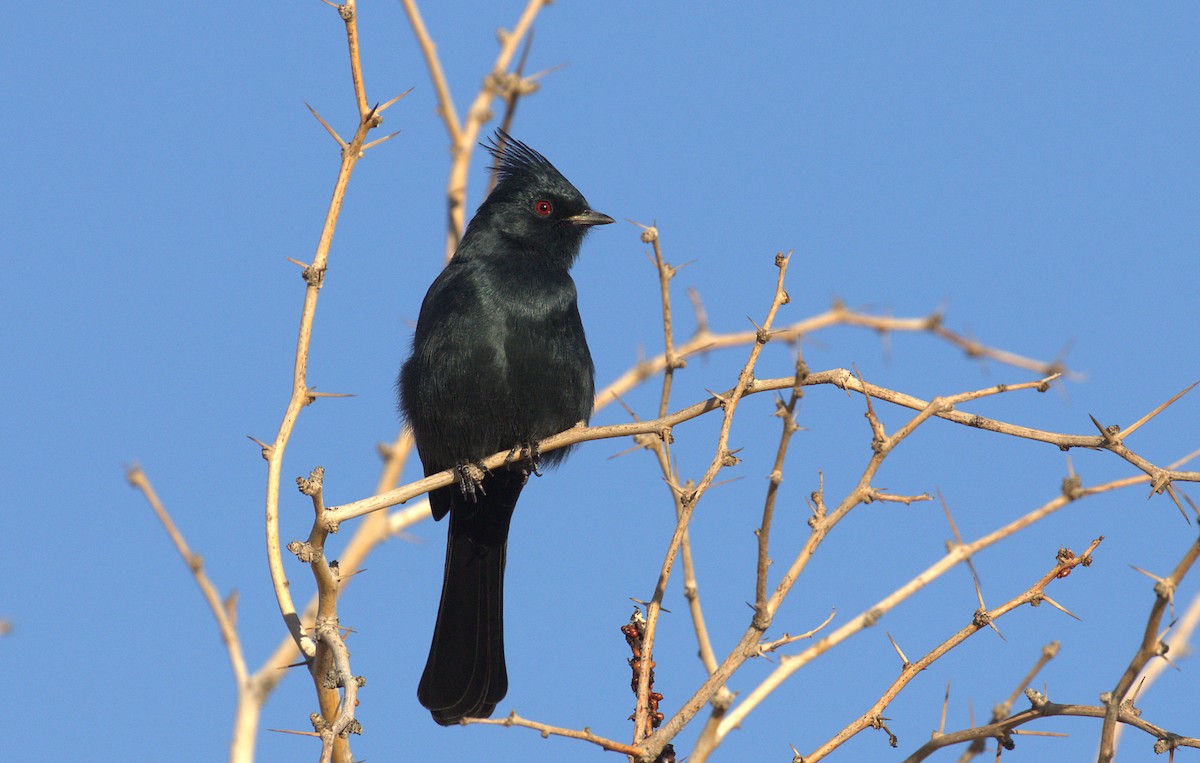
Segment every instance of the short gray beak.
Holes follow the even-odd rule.
[[[588,227],[598,225],[609,224],[615,222],[613,217],[588,209],[583,212],[566,218],[566,220],[576,225]]]

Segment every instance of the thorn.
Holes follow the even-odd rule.
[[[943,509],[946,518],[954,536],[957,545],[963,545],[962,537],[953,519],[945,499],[939,488],[936,489],[936,493]]]
[[[948,702],[950,694],[950,690],[951,684],[948,680],[945,692],[941,716],[938,732],[939,734],[943,734],[945,729],[945,723],[947,712]]]
[[[1080,618],[1055,601],[1043,592],[1042,595],[1043,600],[1060,611],[1077,620],[1082,622],[1081,618]]]
[[[1200,507],[1199,509],[1195,503],[1186,493],[1182,493],[1185,499],[1193,510],[1193,512],[1200,516]]]
[[[1106,444],[1115,444],[1113,433],[1101,424],[1093,415],[1089,413],[1089,417],[1098,430]]]
[[[254,437],[247,434],[247,437],[261,448],[261,454],[264,460],[269,460],[270,457],[273,451],[273,445],[269,445]]]
[[[687,295],[692,304],[697,325],[695,335],[700,335],[709,331],[707,314],[698,292],[694,287],[688,287],[687,291]]]
[[[414,88],[410,87],[409,89],[404,91],[383,104],[378,106],[374,109],[374,113],[379,114],[389,108],[397,102],[413,91]]]
[[[720,394],[716,393],[709,389],[705,387],[705,391],[713,398],[718,401],[718,402],[722,408],[726,407],[729,402],[729,398]]]
[[[893,647],[901,659],[904,667],[907,668],[911,663],[898,645],[895,640],[887,630],[885,631]]]
[[[1190,521],[1179,500],[1178,497],[1169,477],[1166,477],[1165,489],[1172,499],[1183,517],[1190,525]]]
[[[1119,432],[1117,436],[1120,439],[1124,439],[1130,434],[1142,426],[1186,394],[1200,383],[1200,381],[1193,383],[1159,406],[1147,414],[1132,425]]]
[[[268,731],[277,733],[294,735],[316,737],[320,736],[317,732],[269,728]],[[335,7],[339,7],[326,0],[321,0],[324,2]]]
[[[623,407],[633,421],[641,421],[640,417],[633,410],[615,390],[612,394],[613,398]]]
[[[398,130],[395,132],[366,144],[362,147],[361,151],[365,151],[392,139],[402,132]]]
[[[636,444],[632,446],[609,456],[606,460],[614,460],[633,452],[644,448],[645,446],[641,444]]]
[[[308,269],[310,266],[309,264],[290,257],[285,258],[290,262],[304,269]]]
[[[1164,579],[1134,565],[1130,565],[1131,568],[1140,573],[1150,578],[1158,583],[1162,583]]]
[[[222,606],[230,623],[236,627],[237,621],[237,606],[239,599],[239,592],[234,588],[222,602]]]
[[[967,559],[968,564],[972,574],[978,603],[981,610],[988,611],[982,595],[980,580],[970,559]]]
[[[335,140],[343,150],[347,147],[347,144],[325,120],[318,114],[313,107],[306,102],[305,105],[313,115]]]

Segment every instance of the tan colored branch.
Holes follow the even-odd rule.
[[[1087,566],[1091,564],[1093,552],[1103,539],[1099,538],[1092,541],[1085,551],[1079,555],[1060,549],[1056,565],[1023,593],[996,608],[989,610],[977,610],[969,623],[914,663],[905,661],[900,674],[885,691],[881,697],[862,715],[804,758],[807,763],[815,763],[823,759],[855,735],[869,728],[883,729],[882,712],[915,677],[942,656],[1007,613],[1026,604],[1037,605],[1046,600],[1045,589],[1052,582],[1066,577],[1079,565]]]
[[[356,692],[362,681],[350,672],[348,651],[342,639],[337,610],[341,574],[336,563],[330,563],[325,554],[325,543],[328,533],[319,520],[324,510],[323,497],[324,468],[316,467],[307,478],[296,479],[300,492],[311,497],[314,509],[314,522],[307,541],[289,543],[288,548],[300,561],[309,565],[316,583],[318,601],[315,625],[316,654],[310,668],[321,709],[320,720],[314,718],[314,728],[322,741],[321,762],[353,763],[347,740],[349,733],[357,733],[360,727],[354,717],[354,710],[357,706]]]
[[[340,700],[337,689],[325,686],[324,677],[331,663],[338,665],[339,653],[329,629],[336,620],[336,582],[330,569],[324,564],[323,541],[327,529],[318,520],[305,546],[317,561],[312,567],[318,582],[318,610],[333,615],[318,615],[316,637],[305,633],[303,622],[297,613],[283,565],[279,524],[280,489],[284,455],[301,409],[315,401],[318,395],[307,386],[307,364],[317,301],[325,277],[329,252],[353,168],[369,146],[377,145],[387,138],[367,143],[369,133],[382,123],[382,113],[403,96],[398,96],[380,106],[368,108],[359,53],[356,0],[347,0],[337,8],[345,26],[348,44],[351,76],[359,118],[353,139],[343,141],[322,118],[322,123],[338,142],[341,150],[341,161],[330,202],[312,263],[304,266],[305,293],[296,348],[291,395],[281,423],[272,444],[263,446],[263,454],[268,463],[265,517],[268,564],[279,609],[292,639],[304,657],[317,685],[322,712],[314,726],[323,739],[322,758],[341,762],[353,760],[344,733],[350,725],[337,705]],[[318,478],[314,501],[317,520],[323,515]],[[350,694],[352,689],[340,678],[344,693]]]
[[[480,89],[466,113],[465,119],[461,121],[453,105],[452,96],[432,38],[424,24],[415,0],[402,0],[411,25],[421,48],[438,96],[439,112],[446,126],[450,139],[452,161],[446,188],[448,211],[445,258],[449,259],[457,247],[465,226],[465,205],[468,169],[482,125],[492,118],[491,104],[494,98],[505,93],[509,67],[518,47],[527,34],[538,13],[551,0],[529,0],[512,31],[499,30],[500,49],[490,72],[485,76]]]
[[[1021,727],[1033,721],[1050,717],[1077,717],[1104,718],[1106,708],[1099,706],[1075,705],[1051,703],[1046,696],[1032,689],[1027,689],[1025,693],[1032,705],[1031,709],[994,723],[957,732],[937,736],[905,759],[904,763],[918,763],[929,758],[935,752],[946,747],[978,739],[996,738],[1011,748],[1011,735]],[[1181,736],[1143,720],[1134,712],[1122,710],[1118,718],[1119,722],[1140,730],[1160,740],[1153,746],[1156,753],[1168,752],[1181,747],[1200,748],[1200,739]]]
[[[717,745],[758,705],[795,672],[858,633],[876,624],[880,618],[954,567],[980,551],[1010,537],[1077,500],[1094,495],[1149,482],[1148,475],[1138,475],[1086,488],[1072,482],[1065,485],[1063,494],[994,531],[970,543],[955,546],[941,559],[881,600],[799,654],[780,657],[780,665],[757,687],[747,695],[729,712],[721,723],[715,739]],[[714,676],[705,681],[675,716],[667,721],[655,736],[645,744],[651,752],[660,741],[664,743],[677,734],[718,689],[746,660],[761,654],[760,632],[752,623],[736,646],[729,653]],[[693,750],[693,757],[697,757],[698,750]],[[817,496],[820,507],[824,501]]]
[[[1150,661],[1144,670],[1140,681],[1136,682],[1138,698],[1146,696],[1156,681],[1174,660],[1194,654],[1195,648],[1190,644],[1199,625],[1200,627],[1200,591],[1192,599],[1185,612],[1171,627],[1169,635],[1164,638],[1167,650],[1168,659]],[[1113,746],[1115,751],[1119,744],[1121,735],[1125,725],[1121,723],[1115,731]]]
[[[312,638],[304,634],[292,600],[286,575],[283,568],[279,532],[279,495],[284,454],[301,409],[315,400],[315,395],[308,387],[306,379],[308,356],[317,299],[324,280],[329,251],[351,174],[363,151],[366,137],[382,120],[381,113],[398,99],[393,99],[384,105],[360,112],[360,120],[354,136],[341,151],[342,159],[313,261],[303,269],[306,288],[296,349],[291,396],[278,431],[272,443],[264,447],[263,454],[268,462],[266,505],[266,532],[268,563],[277,601],[290,634],[304,655],[310,659],[315,655],[315,644]],[[338,9],[346,27],[352,55],[358,53],[355,0],[348,0]],[[365,102],[365,95],[360,95],[362,84],[361,63],[356,56],[351,58],[352,77],[358,102]]]
[[[215,618],[233,670],[237,691],[237,714],[230,746],[230,763],[252,763],[257,734],[257,725],[261,712],[261,702],[256,701],[259,695],[256,684],[248,674],[241,642],[235,625],[232,599],[222,601],[214,585],[205,572],[202,558],[191,550],[142,469],[135,465],[127,470],[126,476],[129,484],[141,492],[166,530],[177,550],[194,577],[209,608]]]
[[[231,611],[221,599],[214,585],[204,570],[203,558],[193,553],[162,503],[141,466],[134,465],[127,470],[126,477],[130,485],[142,492],[147,501],[166,530],[174,545],[195,579],[207,604],[217,622],[221,637],[228,652],[235,680],[240,687],[246,682],[248,675],[244,656]]]
[[[542,737],[559,736],[582,740],[599,746],[604,749],[632,756],[637,754],[637,748],[617,741],[598,736],[585,727],[582,731],[551,726],[525,719],[513,712],[503,718],[465,718],[461,721],[462,725],[493,725],[510,727],[515,726],[533,729],[541,733]]]
[[[756,530],[757,544],[757,553],[755,593],[755,606],[756,616],[765,631],[770,615],[767,604],[767,578],[770,565],[769,550],[770,533],[778,489],[783,480],[783,468],[791,437],[800,428],[794,417],[796,407],[803,394],[803,387],[809,371],[798,351],[795,380],[787,403],[778,397],[776,404],[776,415],[782,419],[782,430],[774,464],[770,474],[760,527]]]
[[[659,411],[659,417],[665,416],[669,407],[674,372],[687,364],[675,354],[670,283],[678,269],[665,261],[662,251],[658,227],[633,223],[642,229],[641,241],[653,245],[653,256],[650,261],[654,265],[660,288],[665,355],[668,360],[664,369]],[[697,639],[699,657],[710,675],[718,666],[703,612],[689,534],[685,526],[679,548],[683,571],[683,588]],[[670,451],[672,438],[667,435],[658,437],[644,437],[646,447],[654,453],[670,495],[677,522],[682,520],[684,513],[683,495],[696,487],[690,484],[680,486],[680,477],[674,466]],[[643,695],[635,686],[635,724],[639,716],[647,725],[640,730],[640,736],[648,736],[661,720],[661,714],[656,711],[653,696],[647,683],[647,693]],[[646,708],[639,714],[642,701],[646,702]]]
[[[682,496],[682,511],[678,519],[675,531],[668,546],[654,593],[647,607],[647,623],[644,643],[645,659],[652,661],[654,640],[662,602],[678,549],[696,506],[722,468],[736,464],[738,459],[728,450],[728,441],[737,406],[754,381],[753,372],[763,348],[771,337],[771,328],[780,307],[790,301],[784,286],[790,255],[779,253],[775,259],[778,273],[775,291],[763,325],[757,328],[756,340],[732,390],[716,398],[724,414],[712,461],[695,489]],[[639,680],[637,714],[635,721],[635,743],[643,741],[649,689],[647,673],[643,673]],[[648,757],[655,757],[671,739],[661,739],[662,730],[654,734],[647,746]]]
[[[760,641],[782,603],[828,534],[857,505],[877,499],[878,493],[871,485],[874,477],[886,457],[921,424],[936,413],[948,410],[962,401],[1029,388],[1048,389],[1048,380],[1017,385],[1002,385],[932,400],[920,408],[919,413],[892,436],[887,435],[873,408],[871,386],[859,380],[864,386],[867,414],[873,437],[873,455],[854,488],[831,512],[826,512],[823,496],[816,492],[813,497],[818,509],[810,524],[812,530],[807,541],[762,608],[757,608],[742,639],[718,672],[730,675],[747,659],[762,653]],[[706,738],[707,748],[694,750],[693,755],[699,763],[719,744],[731,728],[735,728],[744,716],[753,709],[791,673],[781,674],[785,663],[781,659],[781,665],[770,678],[725,716],[716,730]],[[719,686],[709,680],[647,744],[647,757],[653,755],[687,724]]]
[[[829,310],[772,332],[772,339],[792,342],[817,331],[837,326],[853,326],[875,330],[885,336],[894,333],[930,333],[964,350],[969,357],[990,359],[1018,368],[1030,370],[1044,377],[1060,374],[1071,374],[1060,361],[1044,362],[988,347],[945,328],[942,315],[938,312],[924,317],[899,317],[875,315],[853,311],[840,302],[835,302]],[[677,357],[682,360],[718,349],[749,344],[756,341],[757,331],[712,333],[697,301],[698,330],[691,339],[676,348]],[[612,402],[614,397],[623,395],[642,381],[664,370],[667,364],[667,357],[663,354],[637,364],[597,393],[597,409]]]
[[[592,427],[577,426],[542,441],[538,447],[545,452],[583,442],[637,435],[670,433],[673,426],[723,408],[721,403],[734,393],[732,389],[658,419],[621,424]],[[1104,437],[1051,432],[1022,426],[959,411],[940,405],[928,415],[958,424],[1035,441],[1050,443],[1064,450],[1074,447],[1105,449]],[[324,517],[332,531],[340,522],[401,503],[434,489],[456,483],[454,470],[447,470],[380,494],[328,509]],[[868,394],[874,399],[923,412],[931,403],[914,396],[863,382],[845,368],[809,373],[802,386],[832,385],[845,390]],[[796,383],[793,376],[771,379],[752,379],[743,391],[744,395],[789,389]],[[1153,467],[1173,481],[1200,482],[1200,472]],[[1000,385],[987,389],[1001,392],[1019,388],[1044,388],[1054,377],[1019,385]],[[502,466],[508,452],[499,452],[482,461],[487,469]],[[971,394],[983,394],[988,390],[981,390]]]
[[[1162,617],[1173,600],[1177,587],[1200,555],[1200,540],[1193,542],[1172,572],[1167,576],[1158,580],[1154,587],[1156,597],[1146,624],[1141,644],[1113,690],[1100,696],[1105,709],[1100,736],[1098,763],[1108,763],[1115,758],[1114,733],[1123,711],[1132,710],[1132,702],[1126,699],[1136,679],[1146,665],[1156,657],[1165,656],[1166,648],[1160,632]]]

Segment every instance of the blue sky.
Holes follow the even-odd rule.
[[[303,284],[287,258],[311,259],[337,167],[336,147],[303,106],[307,101],[347,135],[355,121],[342,26],[332,8],[310,2],[8,5],[1,109],[5,294],[0,304],[6,410],[0,444],[10,515],[0,613],[14,628],[0,643],[0,667],[17,679],[6,707],[12,752],[36,750],[40,760],[222,760],[234,704],[227,659],[193,582],[141,497],[124,484],[123,465],[141,463],[220,589],[240,591],[239,628],[253,668],[283,636],[262,553],[263,461],[246,435],[271,440],[286,405]],[[1200,11],[1194,4],[823,4],[767,2],[750,5],[559,2],[540,14],[530,70],[565,64],[520,106],[513,133],[548,156],[602,212],[659,226],[667,259],[688,264],[675,283],[701,292],[714,330],[742,330],[769,305],[776,250],[793,250],[785,324],[825,310],[835,297],[864,310],[915,317],[945,306],[949,327],[1027,357],[1065,357],[1086,379],[963,408],[1054,432],[1092,433],[1089,417],[1126,425],[1200,377],[1196,324],[1200,239]],[[413,86],[383,126],[403,133],[361,161],[347,197],[317,315],[309,380],[319,390],[355,393],[305,409],[288,452],[285,479],[324,464],[331,504],[366,496],[378,476],[376,443],[396,436],[393,384],[423,293],[441,265],[447,141],[428,76],[399,4],[363,1],[359,19],[369,98],[379,102]],[[613,441],[590,444],[527,490],[513,526],[506,598],[511,692],[498,711],[627,739],[632,705],[621,626],[635,598],[649,598],[671,528],[670,505],[652,458]],[[1153,591],[1130,564],[1165,575],[1195,537],[1169,500],[1137,489],[1082,502],[976,559],[990,606],[1020,593],[1053,564],[1054,551],[1106,536],[1093,566],[1055,584],[1055,598],[1082,618],[1079,623],[1045,607],[1018,611],[934,665],[887,710],[900,748],[867,731],[833,759],[902,760],[936,729],[945,683],[951,682],[950,730],[988,716],[1053,638],[1064,651],[1037,679],[1055,701],[1090,703],[1115,684],[1139,641]],[[356,758],[387,760],[614,760],[595,748],[518,729],[436,727],[414,699],[440,587],[444,527],[428,524],[378,550],[342,602],[356,671],[365,675]],[[812,749],[868,708],[899,669],[884,629],[914,658],[966,623],[976,606],[968,572],[958,568],[867,631],[795,676],[730,736],[714,760],[784,760]],[[1067,462],[1058,449],[932,421],[887,462],[876,484],[903,493],[942,490],[965,537],[974,539],[1056,496]],[[950,533],[937,504],[860,506],[829,538],[772,631],[811,629],[836,607],[840,624],[940,557]],[[766,397],[746,402],[730,441],[746,459],[702,503],[692,528],[703,600],[719,655],[742,633],[753,593],[753,540],[779,427]],[[635,227],[622,223],[592,233],[574,274],[601,385],[662,346],[656,283]],[[803,348],[812,369],[857,366],[871,382],[925,397],[1031,378],[1025,372],[970,360],[934,338],[839,328],[808,337]],[[870,456],[862,400],[820,388],[805,397],[784,483],[774,557],[781,568],[804,540],[807,497],[822,470],[828,496],[842,496]],[[429,3],[423,10],[462,112],[495,56],[495,28],[513,24],[521,3]],[[703,677],[678,580],[668,592],[656,674],[670,714]],[[1199,448],[1200,401],[1187,397],[1134,436],[1129,445],[1160,465]],[[1149,721],[1195,736],[1196,666],[1183,659],[1139,703]],[[1022,760],[1088,759],[1099,724],[1058,718],[1035,727],[1069,738],[1019,737]],[[691,361],[675,382],[676,408],[733,385],[745,347]],[[288,677],[265,710],[263,727],[302,728],[314,702],[306,677]],[[712,453],[715,419],[676,430],[683,475],[698,478]],[[1135,474],[1111,453],[1070,453],[1086,485]],[[316,759],[312,740],[262,732],[259,760]],[[309,507],[289,491],[284,502],[284,538],[306,535]],[[784,376],[792,364],[787,347],[767,347],[758,375]],[[653,382],[625,398],[641,417],[652,416],[660,393]],[[746,695],[772,667],[759,660],[734,677],[730,688]],[[1129,757],[1146,757],[1150,739],[1131,732],[1122,743]],[[484,177],[477,161],[467,207],[478,205]],[[597,414],[595,424],[627,420],[615,405]],[[308,586],[304,569],[290,565],[295,587]],[[1189,577],[1179,600],[1197,595]]]

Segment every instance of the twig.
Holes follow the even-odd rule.
[[[1105,708],[1100,706],[1076,705],[1051,703],[1045,696],[1032,689],[1026,689],[1025,694],[1031,701],[1031,709],[992,724],[937,736],[906,758],[904,763],[918,763],[929,758],[934,752],[952,745],[984,738],[994,738],[1000,741],[1001,746],[1011,750],[1014,746],[1011,736],[1018,728],[1033,721],[1049,717],[1080,717],[1101,718],[1105,717]],[[1180,747],[1200,748],[1200,739],[1181,736],[1143,720],[1136,713],[1123,710],[1118,717],[1119,722],[1143,731],[1159,740],[1154,746],[1155,752],[1160,753]]]
[[[869,728],[880,728],[882,712],[915,677],[942,656],[976,633],[988,626],[996,619],[1025,604],[1037,605],[1046,599],[1044,590],[1051,582],[1068,576],[1075,567],[1081,565],[1090,566],[1093,552],[1103,539],[1099,538],[1092,541],[1085,551],[1080,555],[1060,550],[1054,567],[1022,594],[991,610],[977,610],[970,623],[944,641],[916,662],[904,664],[901,673],[867,712],[848,725],[812,753],[804,757],[805,763],[814,763],[824,758],[858,733]],[[890,737],[892,746],[896,746],[895,737]]]
[[[454,107],[449,86],[436,51],[436,47],[422,19],[415,0],[402,0],[438,94],[439,110],[450,138],[452,161],[446,189],[448,209],[446,244],[446,260],[451,257],[462,235],[465,224],[465,204],[468,169],[482,125],[492,118],[491,104],[493,99],[504,92],[509,66],[519,44],[525,37],[538,13],[551,0],[530,0],[511,32],[499,30],[500,49],[491,70],[466,113],[466,119],[461,121]]]
[[[1013,705],[1018,697],[1022,695],[1031,682],[1050,660],[1057,656],[1061,647],[1060,642],[1054,641],[1044,646],[1040,652],[1039,659],[1014,690],[1004,701],[994,706],[991,718],[992,723],[999,722],[1011,714]],[[986,751],[985,738],[981,737],[972,741],[960,757],[957,763],[966,763]],[[942,718],[935,738],[945,734],[945,706],[943,706]]]
[[[538,446],[541,451],[546,452],[582,442],[643,434],[668,432],[678,424],[718,410],[735,390],[731,389],[658,419],[621,424],[592,427],[577,426],[543,440]],[[1022,426],[946,408],[944,400],[931,415],[957,424],[1055,445],[1064,450],[1074,447],[1103,449],[1103,437],[1050,432]],[[325,519],[332,531],[340,522],[401,503],[431,490],[453,484],[457,478],[453,470],[447,470],[380,494],[327,509]],[[930,403],[914,396],[863,382],[845,368],[808,373],[802,386],[832,385],[842,389],[869,395],[873,398],[918,411],[924,411]],[[772,379],[754,379],[743,391],[743,395],[790,389],[795,383],[794,376]],[[1019,385],[998,385],[990,389],[998,393],[1028,388],[1044,391],[1055,376]],[[1177,481],[1200,482],[1200,472],[1162,469],[1162,473]],[[492,455],[481,462],[487,469],[503,465],[507,450]]]
[[[727,448],[734,414],[741,399],[754,382],[753,371],[763,348],[771,337],[771,327],[779,308],[790,300],[783,286],[790,256],[779,253],[775,259],[778,274],[774,296],[762,326],[757,328],[756,340],[732,390],[715,398],[724,415],[715,448],[716,452],[707,470],[695,488],[682,498],[682,510],[665,556],[653,596],[647,607],[647,624],[644,650],[652,660],[654,639],[662,600],[682,538],[697,504],[722,468],[736,464],[738,459]],[[667,734],[664,727],[644,742],[644,757],[653,758],[657,756],[677,731]],[[643,675],[639,685],[637,715],[635,722],[635,734],[640,734],[645,727],[646,699],[649,691],[648,676]],[[675,716],[676,720],[687,713],[687,722],[700,707],[686,707]],[[712,673],[705,685],[709,685],[722,673],[718,670]],[[713,686],[710,696],[723,684],[723,680]]]
[[[358,41],[355,0],[347,0],[337,8],[346,28],[352,81],[359,114],[358,124],[353,138],[341,149],[341,162],[313,262],[303,270],[306,287],[295,356],[291,396],[273,443],[262,449],[268,464],[265,518],[268,563],[277,602],[288,632],[313,671],[318,653],[318,641],[305,633],[291,596],[289,583],[283,566],[279,528],[279,498],[284,454],[301,409],[317,398],[306,382],[308,357],[317,300],[326,272],[329,251],[350,177],[357,162],[363,155],[368,134],[382,123],[382,113],[402,96],[397,97],[380,106],[369,108],[364,86]],[[339,721],[336,707],[330,709],[327,696],[318,691],[322,701],[322,723],[333,728]],[[339,762],[353,759],[344,738],[337,733],[334,755]]]
[[[1115,754],[1114,741],[1115,728],[1123,711],[1132,710],[1132,702],[1127,702],[1126,698],[1137,677],[1148,662],[1155,657],[1166,655],[1166,646],[1161,640],[1160,628],[1163,615],[1173,599],[1177,587],[1200,554],[1200,540],[1196,540],[1189,548],[1170,575],[1158,581],[1154,587],[1156,598],[1149,615],[1141,644],[1113,690],[1101,695],[1101,700],[1105,708],[1104,719],[1100,734],[1098,763],[1107,763],[1113,760]]]
[[[582,740],[599,746],[604,749],[632,756],[638,754],[638,749],[630,745],[596,735],[587,727],[581,730],[575,730],[551,726],[526,719],[518,716],[515,711],[503,718],[486,719],[482,718],[465,718],[460,722],[464,725],[484,725],[515,726],[533,729],[540,732],[543,737],[558,736]]]
[[[230,745],[230,763],[252,763],[259,719],[261,715],[263,692],[257,676],[249,676],[241,643],[234,620],[232,598],[222,601],[214,585],[205,573],[202,558],[191,551],[182,534],[174,523],[142,468],[136,465],[127,469],[126,475],[128,482],[142,493],[160,521],[195,579],[216,621],[231,664],[237,690],[237,702],[236,719]]]
[[[758,686],[737,704],[720,724],[715,741],[719,742],[741,723],[746,715],[795,672],[858,633],[874,625],[887,613],[944,574],[960,562],[1032,525],[1077,500],[1094,495],[1149,482],[1149,476],[1138,475],[1090,487],[1083,487],[1073,481],[1066,483],[1061,495],[998,529],[972,542],[953,547],[938,561],[890,594],[799,654],[781,658],[779,666]],[[676,715],[667,721],[645,745],[649,752],[658,741],[668,741],[686,725],[694,714],[741,665],[744,661],[758,655],[761,631],[751,624],[714,674],[699,687]],[[814,493],[819,505],[816,521],[825,522],[824,502],[819,493]],[[1177,466],[1200,454],[1196,452],[1172,466]],[[698,759],[697,751],[693,751],[692,759]]]
[[[1193,598],[1186,611],[1177,621],[1166,639],[1167,653],[1176,656],[1187,656],[1195,650],[1189,645],[1197,628],[1200,624],[1200,591]],[[1140,681],[1136,682],[1138,697],[1145,697],[1154,683],[1171,663],[1165,659],[1150,662],[1143,671]],[[1121,736],[1125,725],[1120,724],[1114,734],[1114,752],[1119,745]]]
[[[744,660],[757,654],[753,649],[772,622],[775,614],[824,540],[837,524],[856,506],[874,500],[878,493],[870,483],[888,455],[921,424],[936,413],[946,411],[962,401],[1029,388],[1043,390],[1049,386],[1046,380],[1018,385],[1002,385],[932,400],[924,405],[916,416],[889,438],[870,403],[873,395],[866,383],[859,380],[866,388],[867,415],[872,433],[873,454],[856,485],[832,511],[825,511],[823,497],[817,492],[813,497],[819,507],[818,513],[809,522],[812,530],[806,542],[762,608],[756,607],[754,615],[738,646],[732,651],[716,674],[732,675]],[[784,659],[772,675],[727,714],[710,740],[711,748],[693,751],[693,758],[700,763],[742,719],[799,667],[794,659]],[[652,754],[656,745],[666,742],[686,724],[706,699],[706,695],[716,690],[711,677],[647,745]],[[873,624],[884,610],[878,607],[860,620],[861,628]],[[845,626],[818,643],[824,643],[840,633],[850,634]]]
[[[914,333],[930,333],[964,349],[972,357],[990,358],[1014,367],[1031,370],[1044,377],[1071,373],[1059,361],[1043,362],[985,346],[945,328],[941,313],[910,318],[875,315],[855,311],[836,301],[828,311],[773,331],[772,339],[792,342],[820,330],[841,325],[872,329],[884,335],[897,332]],[[757,331],[711,333],[705,319],[691,339],[676,348],[678,357],[685,359],[719,349],[756,342]],[[612,394],[623,395],[643,380],[664,370],[667,361],[664,354],[638,363],[597,393],[597,408],[610,402]]]
[[[205,572],[202,558],[191,551],[182,534],[174,523],[143,470],[139,465],[127,468],[126,477],[131,486],[141,491],[167,532],[177,550],[195,579],[216,621],[227,650],[236,682],[240,686],[246,683],[248,674],[240,640],[230,611],[220,597],[215,586]]]
[[[314,727],[322,741],[322,763],[333,760],[352,760],[346,740],[348,733],[360,733],[361,729],[353,714],[357,704],[357,690],[364,681],[351,673],[348,652],[342,638],[337,609],[340,584],[340,573],[337,563],[326,560],[324,547],[328,532],[319,521],[324,510],[323,499],[324,468],[316,467],[307,478],[297,478],[299,491],[311,497],[314,509],[314,523],[307,540],[303,543],[296,541],[288,544],[288,549],[312,569],[317,589],[317,609],[315,623],[317,650],[310,668],[321,708],[320,716],[314,716]]]
[[[795,419],[795,409],[803,393],[803,387],[808,375],[808,368],[799,350],[797,356],[795,380],[787,403],[780,398],[776,402],[776,414],[783,422],[779,445],[770,475],[761,524],[756,531],[758,551],[756,569],[755,602],[756,619],[763,620],[768,617],[767,606],[767,578],[770,564],[769,551],[770,533],[778,491],[783,479],[783,469],[789,444],[793,434],[800,429]]]
[[[652,245],[654,254],[652,259],[660,287],[665,355],[668,360],[663,376],[659,410],[659,417],[666,415],[669,408],[673,379],[675,370],[685,367],[686,362],[675,354],[670,283],[678,269],[666,262],[662,252],[659,231],[655,225],[648,226],[633,223],[642,229],[641,241]],[[703,612],[689,534],[685,527],[679,552],[683,570],[683,587],[697,639],[699,656],[709,674],[716,669],[717,662]],[[694,485],[679,486],[679,476],[673,464],[670,449],[673,439],[668,431],[653,439],[647,438],[647,448],[653,451],[670,494],[677,523],[684,513],[683,494],[693,489]]]

